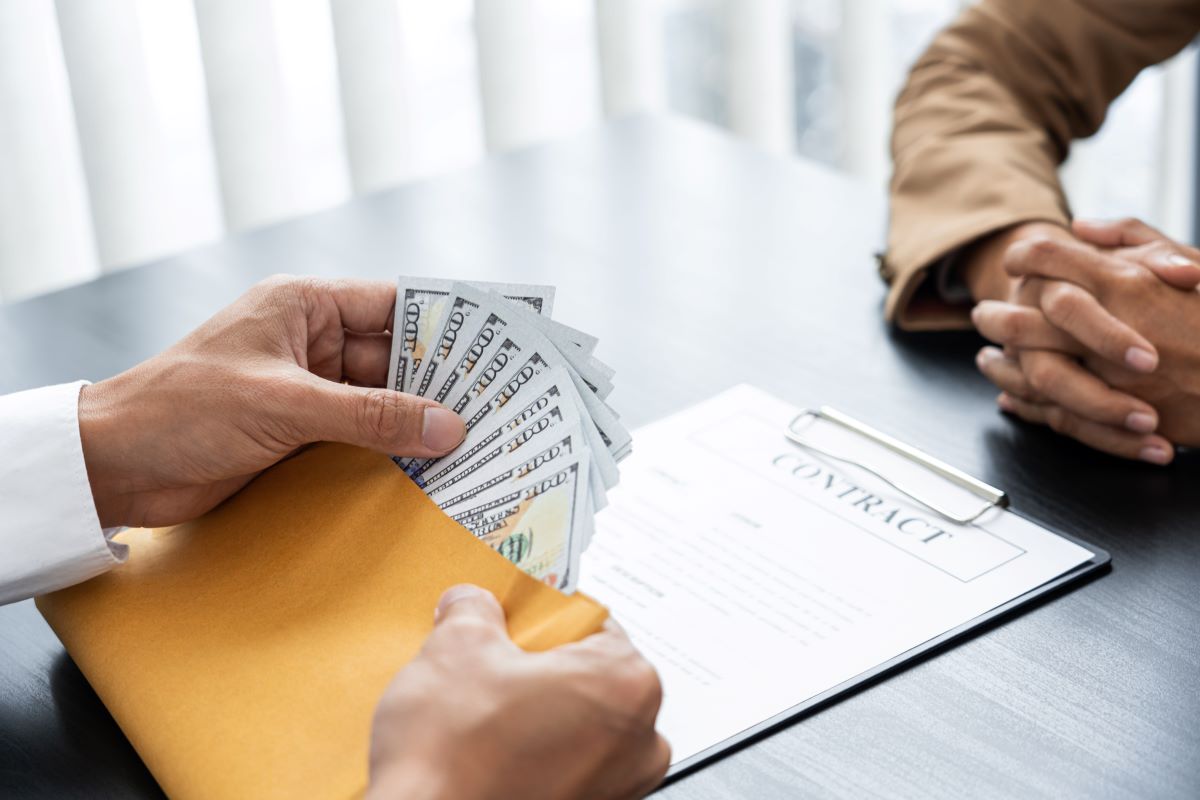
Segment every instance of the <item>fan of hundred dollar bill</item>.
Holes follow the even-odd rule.
[[[454,410],[464,418],[467,434],[462,444],[448,455],[432,459],[396,458],[396,463],[452,518],[529,574],[569,593],[577,584],[580,556],[592,537],[595,512],[606,504],[606,491],[618,482],[617,462],[631,452],[631,437],[604,399],[612,391],[613,370],[592,355],[598,339],[551,319],[554,287],[400,277],[388,385],[394,389],[432,399]]]

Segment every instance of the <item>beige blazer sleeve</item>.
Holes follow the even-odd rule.
[[[930,266],[984,235],[1024,221],[1068,222],[1070,211],[1056,172],[1074,139],[1092,135],[1102,124],[1109,105],[1145,67],[1163,61],[1180,50],[1200,31],[1200,0],[982,0],[941,33],[914,66],[896,104],[892,148],[894,163],[888,248],[879,265],[890,288],[885,310],[888,320],[906,329],[944,329],[970,326],[966,308],[942,303],[928,279]]]

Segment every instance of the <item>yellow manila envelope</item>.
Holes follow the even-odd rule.
[[[528,650],[546,649],[599,631],[608,612],[586,596],[565,596],[525,574],[447,517],[385,456],[341,445],[323,444],[307,450],[264,473],[235,497],[200,519],[167,530],[129,530],[120,536],[132,548],[126,565],[86,583],[39,598],[38,607],[162,787],[170,796],[182,798],[343,798],[361,795],[366,789],[370,725],[375,704],[398,669],[413,657],[432,628],[433,612],[442,590],[465,581],[491,589],[505,606],[513,639]]]

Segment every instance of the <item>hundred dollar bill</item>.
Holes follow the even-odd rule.
[[[547,369],[543,354],[557,352],[552,344],[534,329],[521,320],[519,312],[506,304],[493,304],[481,332],[491,336],[486,342],[480,342],[480,346],[468,348],[463,360],[450,371],[443,386],[433,397],[468,419],[467,409],[474,409],[480,406],[491,388],[503,384],[534,356],[539,366],[526,380]]]
[[[436,338],[434,347],[426,353],[410,386],[411,393],[421,396],[428,396],[429,387],[441,364],[445,362],[456,345],[465,337],[472,334],[477,328],[476,322],[479,318],[479,306],[451,291],[448,297],[447,308],[441,323],[441,330]]]
[[[425,483],[422,487],[429,496],[437,498],[439,494],[465,481],[478,471],[486,468],[488,474],[494,469],[498,469],[504,458],[532,442],[540,444],[540,440],[550,435],[552,429],[559,428],[565,424],[564,417],[570,416],[575,418],[574,424],[578,427],[578,419],[571,404],[563,406],[556,405],[520,427],[506,438],[480,454],[477,458],[469,461],[461,468],[448,474],[440,480]],[[564,413],[564,409],[569,409],[570,413]]]
[[[506,332],[499,336],[497,342],[489,344],[473,364],[456,369],[451,379],[458,384],[454,391],[440,401],[463,417],[468,435],[492,412],[501,409],[510,402],[520,388],[546,371],[549,367],[539,353],[530,351]],[[419,479],[438,459],[413,459],[404,465],[405,471],[415,479]],[[496,387],[502,387],[515,378],[517,382],[508,393],[499,396],[499,404],[490,401],[497,397]],[[497,320],[499,330],[503,331],[513,324],[492,315],[488,316]]]
[[[596,337],[553,319],[546,315],[539,315],[537,320],[539,329],[557,345],[565,350],[580,351],[580,355],[586,358],[590,358],[599,341]],[[507,302],[512,303],[507,297],[503,299]],[[495,291],[489,293],[495,296]]]
[[[504,332],[513,317],[512,309],[508,309],[500,312],[490,311],[480,315],[480,325],[464,343],[462,347],[452,350],[433,382],[430,391],[425,394],[441,404],[452,405],[468,387],[478,369],[492,362],[494,352],[504,341]]]
[[[476,439],[476,430],[486,431],[490,424],[489,420],[505,419],[510,409],[532,401],[548,391],[575,407],[575,413],[580,420],[588,446],[593,469],[589,470],[589,481],[595,509],[603,509],[607,504],[606,489],[616,484],[619,475],[615,460],[607,451],[595,425],[587,416],[583,402],[565,367],[559,365],[547,366],[538,353],[532,353],[528,361],[507,378],[484,403],[465,416],[468,444]],[[415,481],[422,482],[431,470],[441,471],[436,465],[450,457],[446,456],[440,459],[414,460],[402,465]],[[460,462],[461,454],[453,459]]]
[[[444,325],[446,330],[420,370],[415,386],[415,393],[451,405],[465,385],[465,381],[477,366],[490,358],[492,348],[498,347],[499,337],[510,323],[520,322],[543,334],[583,379],[587,388],[603,398],[612,391],[611,376],[604,373],[573,340],[578,332],[531,311],[528,306],[490,291],[484,291],[471,284],[454,283],[450,293],[449,310]]]
[[[598,338],[565,324],[545,316],[542,318],[550,322],[549,327],[561,338],[580,350],[584,356],[591,358],[594,351],[598,344]]]
[[[615,375],[615,371],[608,365],[598,359],[594,356],[589,356],[588,363],[593,371],[610,381]]]
[[[589,495],[596,510],[607,507],[607,489],[615,486],[619,476],[616,460],[605,450],[599,431],[592,420],[586,414],[586,410],[577,390],[567,377],[556,379],[556,385],[563,396],[574,402],[587,446],[586,452],[590,455],[591,467],[588,474],[590,489]],[[521,372],[497,392],[495,401],[498,405],[506,396],[512,397],[523,396],[519,394],[525,372]],[[553,366],[550,373],[566,373],[565,369],[560,366]]]
[[[394,459],[446,512],[523,569],[568,592],[577,582],[579,555],[594,533],[594,513],[607,503],[606,491],[618,481],[617,461],[631,451],[631,441],[616,412],[603,401],[613,389],[614,370],[594,356],[597,338],[549,318],[554,290],[546,287],[405,278],[399,279],[389,385],[440,402],[464,417],[466,438],[451,454],[435,459]]]
[[[524,364],[528,370],[528,378],[532,378],[546,371],[550,366],[543,354],[549,351],[535,349],[537,342],[530,344],[529,339],[518,335],[512,337],[506,333],[497,346],[492,348],[485,363],[462,384],[462,391],[447,403],[455,413],[462,414],[469,419],[471,415],[466,410],[475,410],[486,405],[484,400],[495,388],[514,376]]]
[[[435,496],[446,488],[459,483],[475,472],[497,461],[531,443],[536,443],[562,426],[581,425],[577,405],[568,398],[563,398],[557,385],[551,385],[515,416],[494,427],[456,458],[453,453],[438,460],[419,482],[429,496]]]
[[[490,348],[481,360],[487,362],[459,391],[457,395],[444,401],[470,421],[473,415],[483,404],[481,399],[489,385],[502,385],[513,376],[524,371],[531,377],[545,369],[547,365],[562,367],[575,385],[587,414],[596,426],[605,447],[612,453],[620,452],[630,443],[631,437],[612,410],[593,393],[568,359],[542,334],[518,319],[510,319],[505,326],[502,344]],[[605,485],[610,487],[616,483],[609,481],[610,475],[605,475]]]
[[[549,446],[532,453],[519,449],[487,471],[485,477],[472,484],[445,493],[451,497],[434,497],[435,502],[445,510],[473,501],[492,490],[504,491],[506,486],[515,486],[528,479],[533,479],[556,469],[557,464],[573,455],[579,455],[581,443],[581,428],[577,424],[568,429],[556,431]]]
[[[514,369],[511,363],[499,374],[495,384],[503,387],[497,397],[503,401],[511,400],[503,393],[510,389],[513,394],[520,388],[520,381],[526,381],[545,370],[547,366],[561,368],[569,378],[576,390],[571,396],[578,402],[582,416],[590,422],[584,426],[593,452],[594,482],[606,488],[615,486],[619,478],[614,452],[627,450],[632,438],[605,403],[592,393],[558,350],[538,333],[515,322],[508,332],[513,340],[529,343],[527,359]],[[472,402],[467,404],[462,412],[469,426],[475,424],[477,415],[489,413],[485,403]],[[603,507],[603,489],[597,489],[598,507]]]
[[[482,418],[467,427],[463,443],[446,455],[432,460],[423,467],[415,466],[409,471],[420,484],[427,486],[442,480],[485,452],[488,447],[496,444],[502,437],[532,420],[552,406],[561,404],[570,397],[558,387],[560,381],[568,386],[568,392],[574,389],[564,372],[552,370],[546,374],[539,376],[531,382],[518,410],[513,411],[517,404],[509,403],[505,409],[496,411],[495,416]]]
[[[521,304],[471,285],[456,282],[451,287],[452,304],[461,310],[465,324],[456,329],[446,331],[434,353],[419,375],[417,394],[443,402],[461,388],[462,382],[489,353],[489,349],[499,342],[498,338],[511,319],[526,316],[536,316]]]
[[[584,426],[592,447],[598,475],[596,482],[606,488],[615,486],[619,476],[610,448],[615,449],[629,440],[629,435],[598,397],[592,394],[556,348],[537,331],[514,319],[506,324],[500,345],[488,349],[478,365],[471,371],[463,388],[443,401],[464,418],[468,430],[472,430],[483,419],[514,400],[523,386],[551,367],[561,367],[575,387],[573,398],[581,405],[582,415],[592,423]],[[435,459],[409,461],[403,466],[410,475],[422,475]],[[500,388],[489,394],[491,387]]]
[[[587,480],[588,460],[576,455],[553,474],[538,478],[501,495],[494,496],[451,516],[525,572],[565,592],[572,592],[578,580],[579,558],[586,533],[584,518],[588,503]]]
[[[504,329],[510,341],[528,343],[538,349],[548,363],[560,365],[565,369],[578,390],[587,413],[592,419],[601,436],[605,447],[614,455],[619,452],[627,455],[631,438],[627,430],[620,424],[618,416],[596,393],[596,389],[577,369],[575,359],[566,354],[533,325],[518,317],[506,320]],[[605,485],[611,487],[615,483],[610,481],[612,475],[605,473]],[[506,373],[500,373],[502,381]]]
[[[440,331],[426,357],[416,371],[416,375],[411,384],[411,392],[421,396],[429,396],[431,387],[440,386],[448,374],[440,370],[443,364],[456,364],[470,343],[475,340],[486,320],[485,315],[499,306],[525,320],[562,328],[573,333],[577,332],[542,315],[549,312],[550,304],[537,298],[500,294],[476,283],[453,282],[449,291]],[[602,381],[611,378],[598,373],[598,379]]]
[[[392,348],[387,386],[399,391],[411,391],[417,371],[436,342],[454,281],[440,279],[403,276],[398,279]],[[507,298],[542,313],[550,314],[554,293],[554,287],[515,284],[478,282],[476,285],[486,290],[493,290]]]
[[[601,363],[590,357],[572,343],[570,330],[560,330],[567,327],[551,320],[522,313],[521,319],[546,337],[559,351],[562,356],[581,377],[589,390],[601,398],[606,398],[614,388],[610,375],[605,375],[599,368]]]
[[[581,377],[567,363],[565,367],[569,376],[575,384],[587,414],[593,422],[608,453],[615,458],[617,453],[628,454],[632,439],[630,433],[619,421],[617,414],[595,394],[589,391]]]
[[[503,333],[511,319],[515,319],[519,313],[518,308],[508,303],[498,304],[481,290],[454,281],[451,286],[474,307],[472,311],[473,325],[467,332],[456,331],[453,343],[444,355],[439,354],[438,360],[421,378],[422,390],[416,393],[452,407],[481,367],[491,363],[495,349],[504,342]],[[428,460],[397,459],[396,463],[412,476],[416,476]]]

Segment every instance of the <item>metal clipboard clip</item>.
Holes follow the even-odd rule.
[[[784,434],[793,443],[831,459],[863,469],[911,499],[941,516],[959,525],[969,525],[994,508],[1005,508],[1008,504],[1007,494],[918,449],[874,429],[834,409],[824,406],[818,409],[803,409],[785,429]],[[980,498],[986,503],[977,512],[964,516],[953,513],[934,501],[929,500],[869,465],[858,460],[840,455],[806,439],[797,426],[808,418],[826,421],[857,434],[923,467]]]

